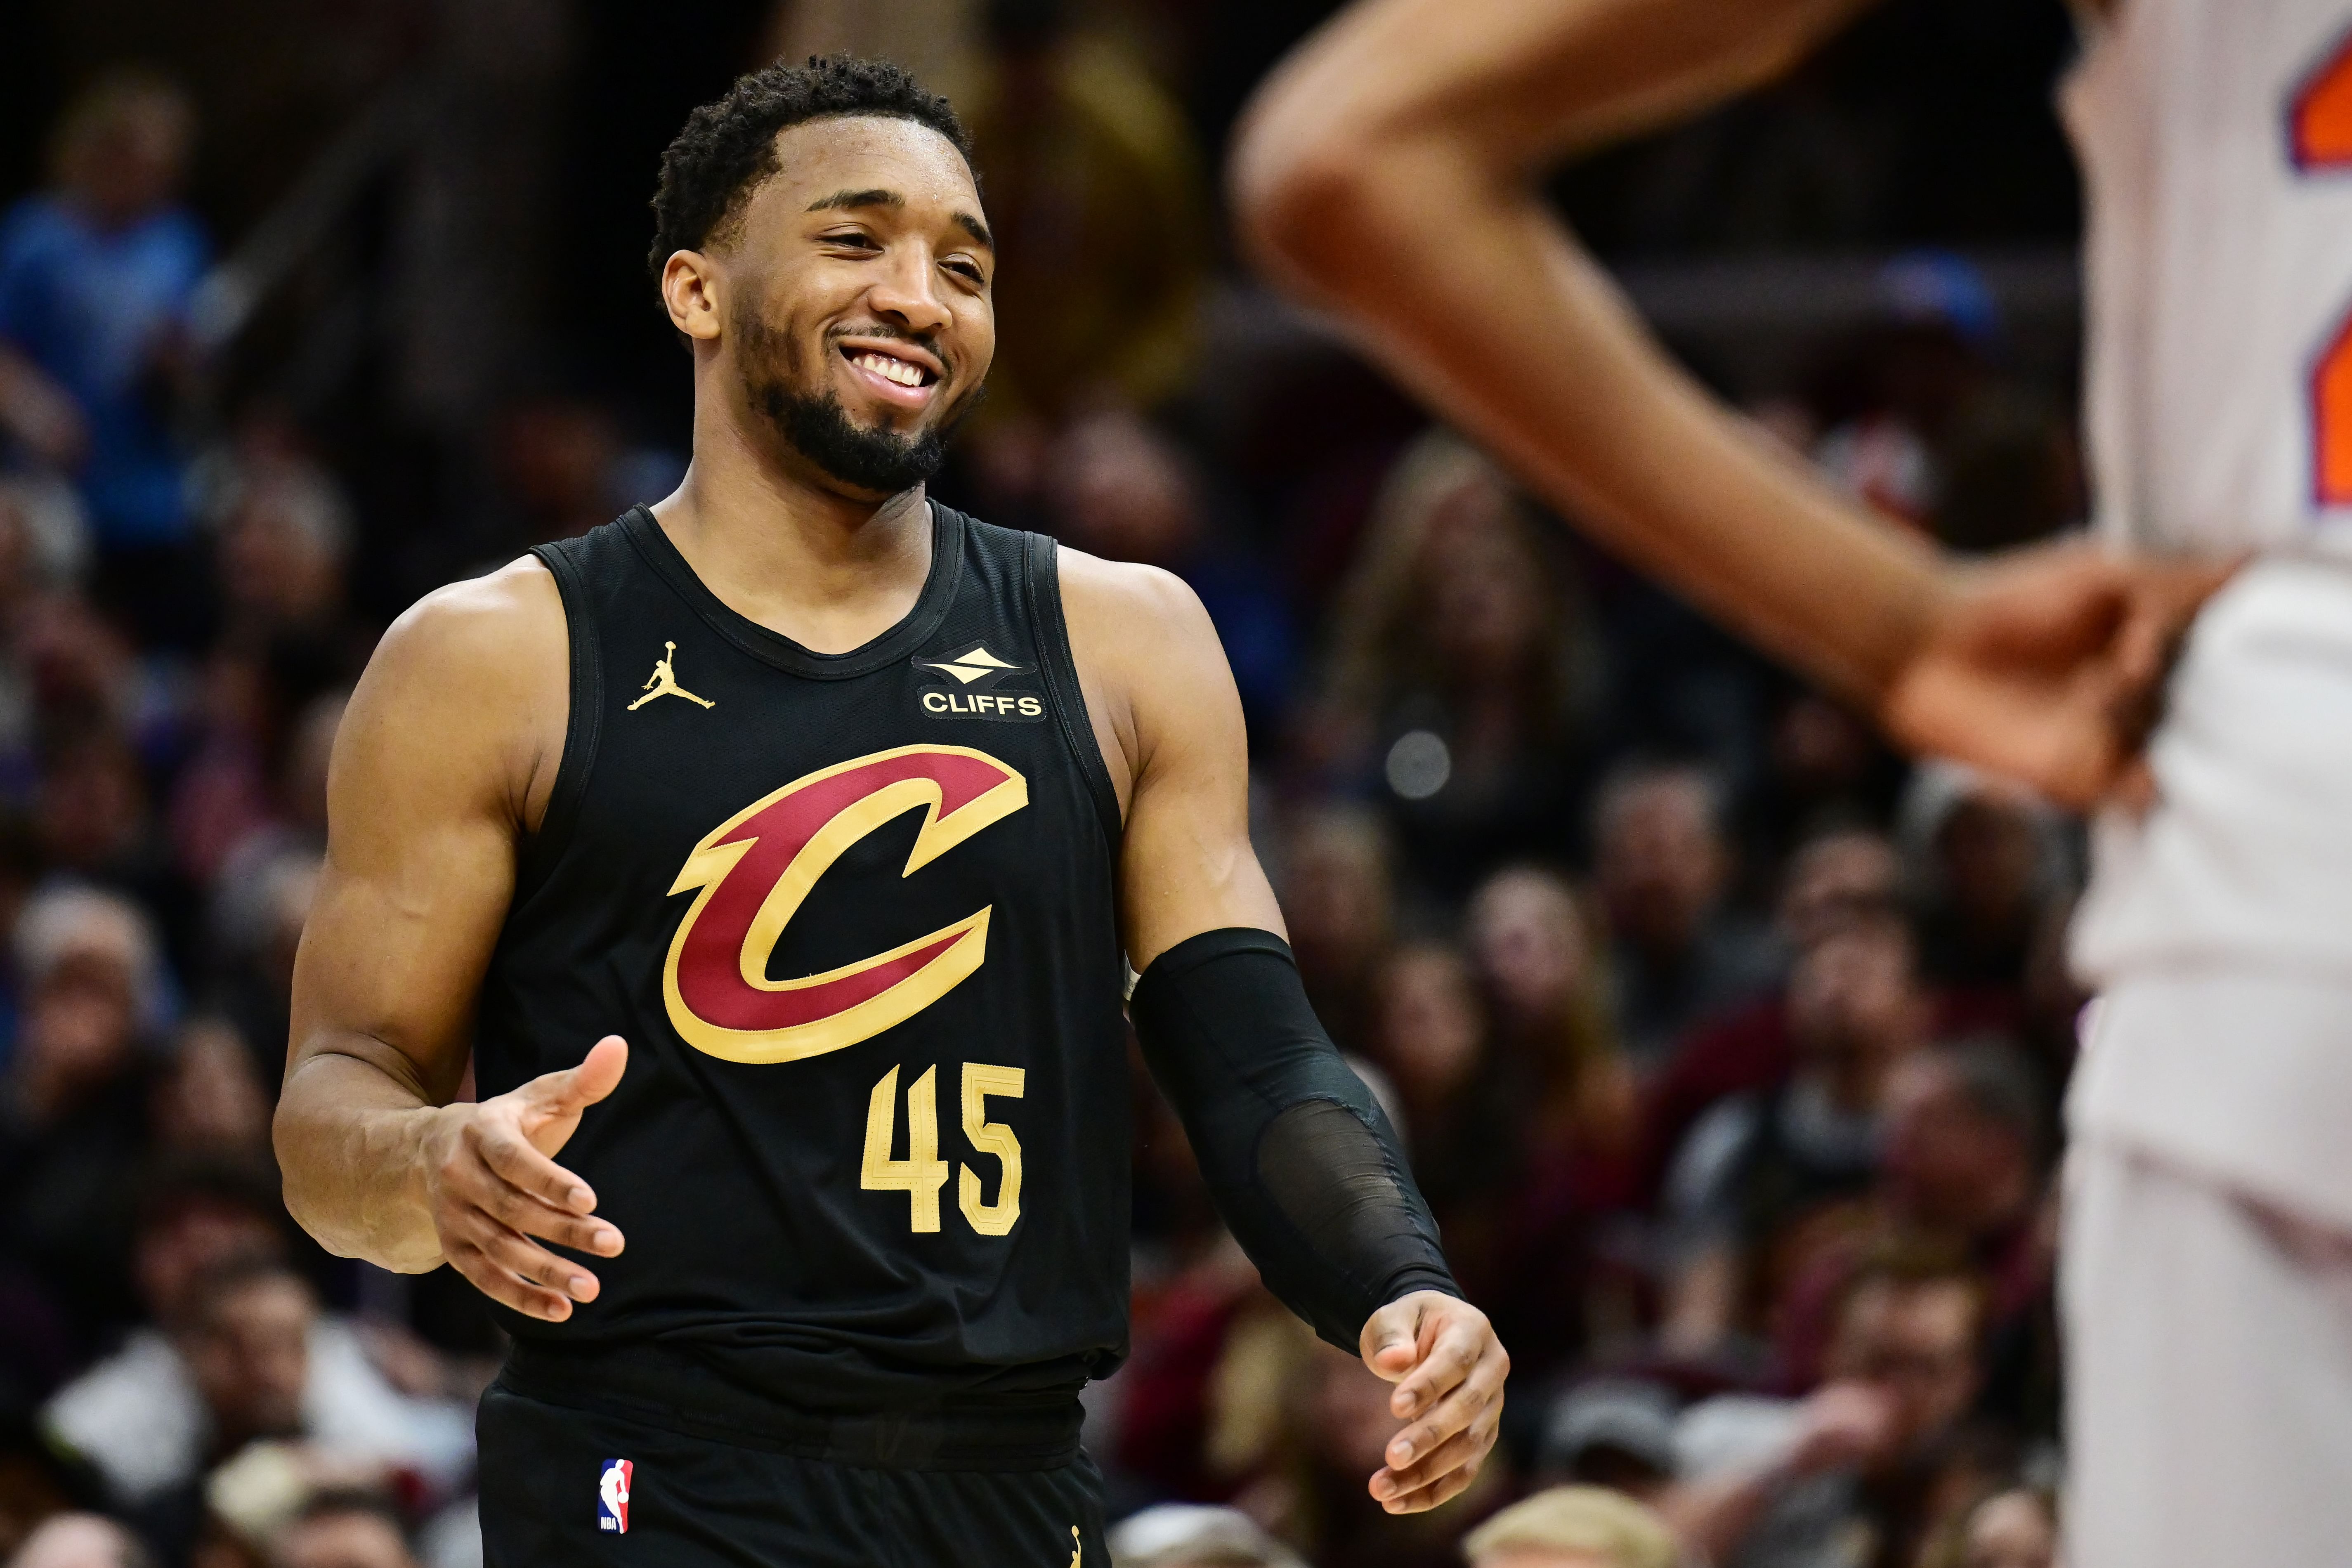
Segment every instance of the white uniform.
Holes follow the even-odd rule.
[[[2063,1289],[2070,1342],[2071,1568],[2352,1563],[2352,0],[2123,0],[2068,84],[2064,102],[2089,190],[2087,412],[2102,530],[2132,549],[2167,553],[2261,554],[2198,621],[2151,753],[2162,802],[2145,822],[2099,823],[2093,883],[2074,933],[2076,966],[2103,991],[2074,1092]]]

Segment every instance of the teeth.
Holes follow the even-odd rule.
[[[883,354],[869,353],[858,356],[854,363],[898,384],[913,387],[923,384],[923,372],[915,364]]]

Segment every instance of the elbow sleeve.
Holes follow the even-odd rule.
[[[1272,1291],[1329,1342],[1354,1352],[1365,1321],[1382,1305],[1415,1289],[1461,1294],[1444,1261],[1433,1221],[1413,1181],[1392,1127],[1362,1080],[1348,1067],[1313,1014],[1287,943],[1266,931],[1229,927],[1191,937],[1158,957],[1136,985],[1129,1008],[1147,1061],[1183,1123],[1219,1211]]]

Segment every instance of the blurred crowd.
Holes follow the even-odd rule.
[[[1423,421],[1339,347],[1247,289],[1215,242],[1210,145],[1148,51],[1037,2],[984,6],[971,105],[1004,264],[998,383],[936,491],[983,518],[1176,573],[1199,592],[1226,646],[1251,727],[1254,828],[1318,1014],[1392,1113],[1465,1290],[1492,1314],[1516,1363],[1502,1445],[1473,1491],[1429,1516],[1386,1517],[1364,1490],[1394,1425],[1379,1379],[1289,1319],[1217,1224],[1176,1121],[1137,1065],[1133,1358],[1088,1395],[1087,1445],[1110,1483],[1117,1567],[2052,1568],[2062,1464],[2052,1285],[2057,1114],[2083,1004],[2064,973],[2062,936],[2079,874],[2077,829],[2032,798],[1948,764],[1904,763],[1840,702],[1758,659],[1535,505],[1472,447]],[[347,690],[399,602],[366,563],[407,559],[369,486],[385,460],[339,409],[225,376],[204,315],[218,276],[210,228],[183,195],[200,115],[171,77],[104,72],[51,127],[44,184],[0,214],[0,1555],[21,1568],[457,1568],[476,1563],[471,1406],[502,1351],[473,1290],[447,1271],[412,1279],[327,1257],[288,1222],[268,1145],[295,951],[323,852],[326,763]],[[2083,510],[2063,388],[2016,370],[1994,296],[1966,261],[1925,252],[1890,261],[1871,311],[1814,342],[1779,385],[1729,388],[1767,431],[1900,528],[1979,551],[2063,531]],[[684,463],[611,403],[523,383],[480,420],[462,532],[438,574],[481,570],[667,492]]]

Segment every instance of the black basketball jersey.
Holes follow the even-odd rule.
[[[630,1044],[626,1076],[557,1156],[593,1184],[627,1250],[593,1267],[603,1292],[562,1325],[500,1313],[527,1357],[594,1382],[838,1415],[1067,1397],[1124,1354],[1128,1301],[1129,1086],[1113,888],[1118,809],[1085,710],[1064,627],[1052,542],[985,525],[934,504],[932,566],[914,609],[899,625],[854,653],[820,656],[733,613],[699,581],[647,510],[537,552],[559,582],[572,643],[570,723],[559,776],[482,988],[476,1051],[484,1096],[576,1062],[608,1032]]]

